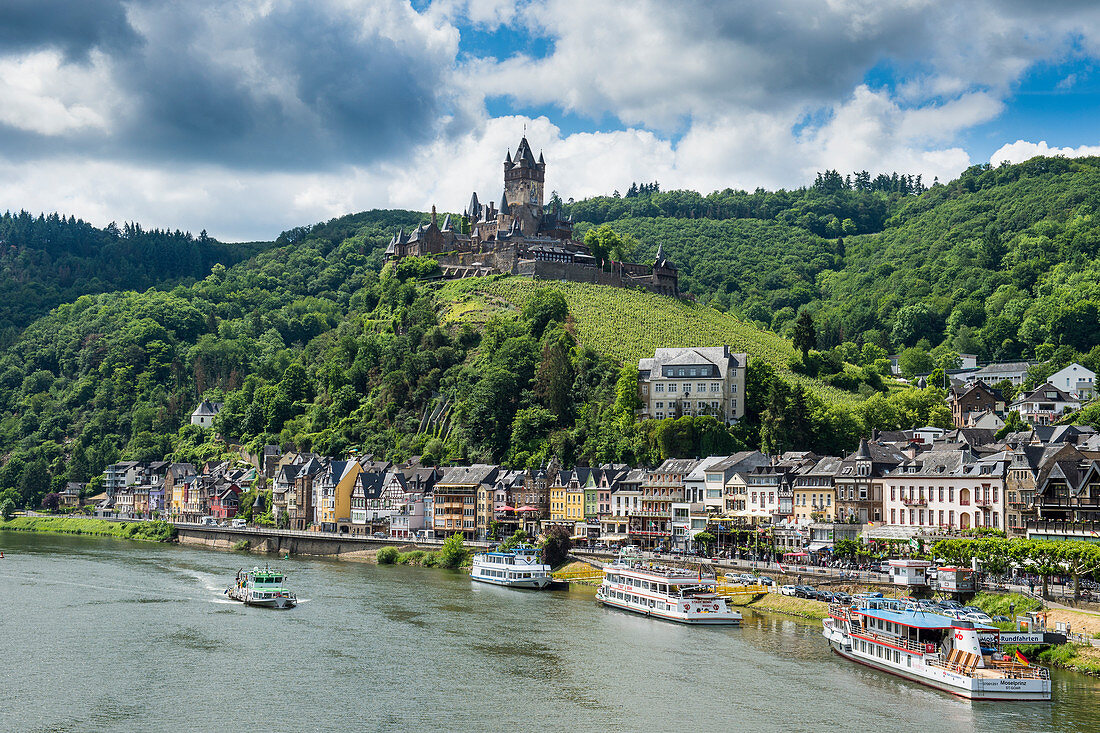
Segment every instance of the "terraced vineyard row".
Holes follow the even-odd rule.
[[[521,308],[537,288],[552,288],[562,294],[576,323],[577,335],[585,344],[624,363],[634,362],[661,347],[714,346],[728,344],[732,348],[768,362],[789,382],[802,384],[828,402],[853,403],[861,398],[789,370],[786,363],[796,353],[792,345],[783,338],[708,307],[641,291],[578,283],[536,281],[521,277],[473,278],[446,283],[439,291],[441,302],[445,304],[442,319],[452,323],[483,323],[494,311],[509,307]]]

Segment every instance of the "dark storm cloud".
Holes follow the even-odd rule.
[[[95,48],[118,50],[131,47],[138,42],[138,37],[128,23],[123,5],[119,0],[5,0],[0,6],[0,53],[34,50],[45,47],[59,49],[68,60],[86,60],[90,51]]]
[[[444,77],[453,61],[453,50],[429,29],[400,26],[411,12],[399,3],[363,3],[362,12],[328,8],[324,3],[276,3],[263,14],[250,2],[132,3],[129,19],[107,3],[98,9],[112,22],[100,22],[101,31],[79,34],[43,27],[17,50],[27,51],[37,47],[62,47],[73,63],[85,63],[93,47],[107,55],[111,85],[126,102],[113,116],[109,131],[96,139],[78,131],[67,137],[3,136],[11,142],[21,137],[18,152],[0,139],[0,149],[18,156],[77,148],[117,159],[149,161],[202,161],[252,169],[322,169],[345,163],[367,164],[396,156],[434,136],[442,120],[451,113]],[[365,28],[362,16],[370,14],[371,22]],[[380,30],[397,26],[400,33]]]

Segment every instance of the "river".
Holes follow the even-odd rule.
[[[559,592],[525,592],[472,583],[462,573],[321,559],[275,560],[303,602],[293,611],[256,610],[225,600],[220,591],[240,567],[264,562],[263,557],[119,540],[0,532],[0,731],[354,730],[359,731],[812,731],[853,727],[871,731],[1046,731],[1094,733],[1100,729],[1100,680],[1055,670],[1052,703],[968,702],[845,662],[828,651],[817,624],[748,610],[741,628],[685,628],[596,606],[591,587]]]

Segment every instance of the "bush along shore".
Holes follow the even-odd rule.
[[[391,546],[380,549],[375,556],[376,562],[380,565],[390,565],[395,564],[454,569],[470,565],[470,551],[464,546],[462,534],[454,534],[446,540],[440,550],[432,552],[421,550],[416,550],[401,552],[396,548]]]
[[[160,521],[117,522],[83,517],[15,517],[6,521],[0,520],[0,530],[99,536],[146,541],[163,542],[175,541],[177,530],[173,525]]]

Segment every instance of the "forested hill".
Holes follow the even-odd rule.
[[[1063,361],[1071,351],[1087,353],[1100,343],[1100,220],[1100,158],[1037,158],[1018,165],[974,166],[954,181],[925,189],[905,184],[892,191],[858,187],[850,176],[824,175],[813,186],[793,192],[722,192],[703,197],[693,192],[641,193],[619,199],[604,197],[568,204],[581,231],[602,224],[636,239],[638,260],[651,258],[659,242],[681,273],[681,286],[701,301],[787,334],[801,309],[813,314],[819,346],[825,350],[849,341],[858,347],[869,342],[893,352],[920,345],[921,351],[975,353],[983,360],[1050,357],[1060,346]],[[663,207],[684,214],[686,200],[691,217],[662,217]],[[624,218],[607,218],[618,211]]]
[[[29,325],[10,346],[0,346],[0,496],[28,505],[68,480],[87,481],[119,458],[205,459],[225,454],[226,444],[186,422],[199,396],[225,402],[215,433],[251,447],[278,441],[333,454],[353,449],[399,459],[504,461],[521,467],[545,460],[642,462],[756,446],[835,453],[852,448],[866,431],[949,423],[942,390],[898,390],[885,375],[887,352],[902,348],[905,364],[949,366],[954,351],[1045,360],[1034,376],[1074,359],[1100,371],[1097,327],[1100,160],[1037,159],[1021,165],[968,170],[958,181],[925,189],[907,176],[868,180],[827,172],[812,186],[796,192],[719,193],[713,210],[692,209],[689,216],[642,215],[603,221],[578,221],[577,231],[600,247],[648,260],[660,244],[681,269],[682,285],[700,304],[663,304],[656,296],[598,287],[538,286],[503,277],[443,286],[415,281],[435,263],[413,260],[383,269],[382,254],[395,229],[410,230],[429,217],[416,211],[370,211],[286,231],[248,260],[219,267],[248,251],[179,233],[97,230],[75,220],[7,216],[3,228],[5,267],[19,266],[0,308],[39,287],[65,302]],[[696,332],[751,352],[746,420],[732,432],[707,417],[635,424],[632,360],[655,345],[688,342]],[[647,207],[695,200],[639,189],[630,195],[630,213],[643,214]],[[787,336],[797,320],[806,357],[760,325]],[[31,317],[33,307],[4,311],[11,322]],[[806,344],[807,321],[813,321],[818,350]],[[573,202],[572,212],[603,211],[589,202]],[[623,313],[645,313],[626,328]]]
[[[224,244],[208,237],[204,231],[197,237],[180,231],[144,230],[139,224],[113,225],[100,229],[84,221],[55,214],[34,216],[24,210],[16,214],[7,212],[0,216],[0,346],[10,344],[24,327],[56,306],[85,294],[127,289],[140,290],[155,286],[167,286],[204,277],[215,263],[229,266],[250,258],[269,244]]]

